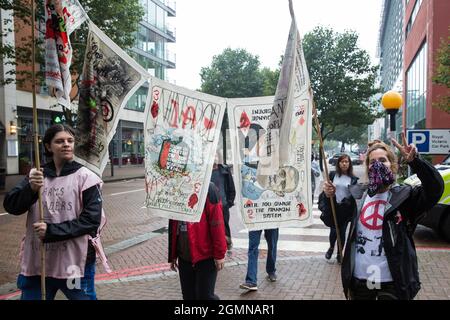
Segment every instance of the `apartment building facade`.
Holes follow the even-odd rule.
[[[403,76],[405,80],[403,86],[404,110],[402,117],[402,121],[404,129],[450,129],[450,115],[434,106],[441,96],[450,94],[449,89],[436,84],[432,80],[437,66],[436,59],[438,50],[443,42],[448,45],[448,38],[450,34],[450,1],[440,0],[405,0],[405,17],[403,31],[405,37],[404,54],[404,62]],[[434,157],[434,162],[440,162],[444,155]]]
[[[403,88],[403,52],[404,40],[402,31],[403,27],[404,13],[404,0],[384,0],[382,6],[380,21],[380,25],[377,51],[379,59],[380,67],[379,76],[382,93],[391,90],[402,92]],[[369,140],[377,139],[387,140],[388,136],[387,132],[389,129],[389,119],[388,116],[377,120],[369,128]],[[396,116],[396,131],[401,133],[402,127],[402,110],[400,109]],[[381,103],[378,111],[384,111]]]
[[[11,175],[26,174],[32,164],[33,152],[32,92],[30,83],[19,85],[13,81],[10,85],[0,86],[0,190],[2,186],[2,175]],[[132,57],[154,76],[167,80],[167,69],[175,69],[176,63],[174,52],[170,50],[170,45],[175,43],[175,29],[170,27],[170,20],[176,16],[176,5],[174,1],[166,0],[139,0],[144,9],[145,15],[136,34],[136,43],[131,52]],[[113,155],[112,160],[115,164],[122,165],[142,164],[144,153],[143,127],[145,103],[148,87],[147,83],[130,98],[122,115],[114,138],[110,145],[110,151]],[[64,123],[64,115],[56,104],[56,100],[48,95],[45,86],[37,86],[38,125],[40,138],[45,131],[58,118]],[[12,12],[1,10],[0,15],[0,23],[5,28],[12,28],[12,32],[5,33],[1,39],[2,43],[16,44],[22,40],[20,34],[31,32],[30,28],[13,19]],[[12,65],[3,60],[1,65],[0,74],[1,79],[11,78],[9,72],[31,68],[25,65]],[[43,155],[42,145],[39,152]],[[36,64],[36,69],[42,67]]]

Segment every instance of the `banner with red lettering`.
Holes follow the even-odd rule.
[[[261,166],[265,154],[269,121],[274,114],[281,112],[279,108],[273,108],[274,96],[266,97],[228,99],[228,107],[229,127],[231,140],[234,178],[236,189],[236,206],[241,214],[243,222],[249,230],[257,230],[284,227],[304,227],[312,224],[312,200],[310,166],[311,131],[310,103],[309,99],[297,100],[289,138],[282,145],[292,152],[287,162],[276,170],[266,175],[258,176],[257,172]]]
[[[134,60],[94,25],[90,23],[84,64],[81,79],[77,121],[77,137],[75,147],[75,159],[96,173],[101,176],[108,159],[108,146],[115,133],[119,118],[119,113],[133,93],[148,79],[148,72]]]
[[[204,207],[211,177],[213,161],[220,134],[221,125],[226,105],[226,99],[182,88],[152,77],[145,123],[145,146],[146,198],[145,205],[151,213],[171,219],[192,222],[199,222]]]
[[[70,108],[70,101],[71,81],[70,68],[72,57],[72,49],[69,38],[70,34],[84,22],[87,18],[84,11],[77,0],[45,0],[45,20],[46,24],[45,39],[45,75],[46,83],[50,90],[50,93],[57,98],[58,103],[66,107]]]

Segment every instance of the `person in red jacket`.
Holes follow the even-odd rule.
[[[200,221],[196,223],[192,223],[174,220],[169,220],[169,262],[172,270],[179,271],[183,300],[219,300],[219,297],[214,293],[217,274],[224,266],[224,259],[227,249],[223,216],[222,209],[222,204],[217,189],[212,182],[210,183],[207,197],[202,215]]]

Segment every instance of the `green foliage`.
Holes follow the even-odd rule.
[[[139,0],[108,1],[107,4],[103,1],[99,0],[78,0],[84,9],[89,17],[97,27],[105,33],[115,43],[124,50],[129,52],[129,49],[134,45],[136,38],[136,33],[139,27],[139,23],[142,19],[145,13],[141,5]],[[81,27],[72,33],[71,38],[71,43],[74,51],[74,55],[72,64],[74,69],[79,73],[81,72],[84,54],[87,41],[88,31],[88,26],[85,22]]]
[[[275,95],[277,85],[279,76],[280,74],[280,69],[275,70],[273,71],[266,67],[264,67],[261,71],[261,76],[263,80],[263,84],[262,95],[264,96],[268,96]]]
[[[15,39],[22,41],[23,46],[17,46],[13,43],[2,42],[0,48],[0,56],[5,66],[15,66],[19,64],[24,65],[31,65],[32,58],[31,33],[25,34],[22,33],[15,33]],[[19,19],[26,26],[31,26],[31,2],[24,0],[0,0],[0,8],[7,11],[14,10],[14,19]],[[13,70],[6,72],[6,77],[0,80],[0,85],[10,84],[15,82],[21,85],[25,84],[26,79],[31,79],[31,72],[27,70]],[[35,35],[35,59],[36,63],[43,63],[43,41],[37,32]],[[5,18],[1,27],[1,34],[2,38],[7,36],[15,30],[11,26],[15,21],[9,18]],[[43,12],[43,0],[35,0],[36,12],[36,18],[35,29],[38,30],[38,18]],[[43,72],[37,71],[37,79],[42,78]]]
[[[138,29],[139,23],[144,15],[144,11],[138,0],[105,1],[97,0],[81,0],[79,1],[92,21],[119,46],[125,49],[131,48],[135,40],[135,33]],[[31,59],[31,34],[27,35],[20,33],[15,33],[16,37],[20,37],[23,42],[22,46],[2,44],[0,48],[0,57],[5,60],[7,64],[18,65],[16,64],[30,65]],[[82,66],[88,31],[87,23],[84,23],[80,28],[73,32],[70,38],[73,49],[72,72],[81,73]],[[23,0],[0,0],[0,8],[6,10],[14,10],[13,18],[23,21],[26,25],[30,25],[31,21],[31,10],[29,1]],[[41,29],[41,34],[36,34],[36,59],[37,63],[43,63],[43,56],[44,52],[43,41],[44,36]],[[36,29],[38,29],[38,24],[44,22],[44,4],[43,0],[35,0],[36,5]],[[31,78],[30,72],[17,70],[9,74],[10,76],[23,74],[27,79]],[[12,32],[12,30],[4,27],[12,20],[6,20],[2,30],[3,34]],[[7,78],[0,81],[0,85],[2,85],[14,82],[13,78]],[[42,83],[43,79],[42,72],[38,72],[37,77]],[[21,84],[19,79],[17,84]]]
[[[227,48],[221,54],[214,56],[210,66],[201,68],[200,77],[201,75],[201,92],[228,98],[245,97],[254,97],[261,96],[263,92],[263,78],[259,69],[260,63],[258,56],[254,56],[243,49],[235,49]]]
[[[376,87],[376,80],[378,67],[371,65],[369,56],[367,52],[359,48],[357,44],[358,36],[355,32],[349,31],[342,33],[336,33],[331,29],[318,26],[303,37],[303,48],[313,90],[322,131],[323,139],[336,130],[337,126],[344,125],[358,127],[370,124],[380,115],[376,110],[379,103],[371,98],[381,90]]]
[[[437,56],[436,61],[437,66],[434,75],[432,79],[433,83],[444,86],[447,88],[446,94],[439,99],[434,105],[436,107],[450,114],[450,97],[449,93],[450,83],[450,35],[446,42],[443,38],[441,41],[441,45],[437,52]]]
[[[339,141],[343,144],[350,144],[367,145],[367,126],[353,126],[343,124],[345,125],[340,125],[336,126],[335,131],[329,134],[328,138]]]

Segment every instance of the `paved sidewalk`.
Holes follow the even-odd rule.
[[[246,250],[242,249],[233,250],[233,257],[226,257],[226,267],[219,273],[216,286],[216,294],[223,300],[344,300],[340,277],[340,266],[332,258],[333,262],[325,261],[323,254],[311,255],[300,255],[296,252],[281,252],[277,261],[277,269],[278,281],[273,283],[266,280],[265,267],[266,250],[261,250],[258,268],[258,292],[249,292],[239,289],[239,284],[244,281],[247,265]],[[114,272],[110,274],[105,273],[102,267],[98,265],[98,273],[96,277],[96,284],[98,299],[103,300],[182,300],[178,274],[170,270],[169,264],[163,262],[147,265],[146,259],[150,249],[156,246],[163,247],[167,240],[167,235],[163,234],[148,240],[127,250],[110,255],[110,261]],[[448,250],[418,250],[420,276],[422,283],[422,288],[415,300],[450,300],[450,255]],[[10,288],[9,292],[0,292],[0,299],[19,299],[19,293],[16,288]],[[159,257],[152,257],[156,260],[164,261],[165,252],[161,252]],[[62,294],[58,294],[57,299],[66,300]]]
[[[111,175],[111,166],[107,165],[103,172],[102,178],[104,182],[108,182],[139,178],[143,178],[145,174],[144,165],[122,165],[120,168],[118,165],[114,165],[113,170],[114,176]],[[6,178],[5,188],[0,190],[0,198],[11,189],[24,178],[24,175],[8,175]],[[1,198],[1,202],[3,202],[3,198]]]
[[[104,205],[109,213],[109,222],[104,234],[104,246],[109,253],[108,258],[114,273],[106,274],[102,267],[98,265],[96,285],[98,298],[102,300],[178,300],[182,299],[178,275],[170,270],[167,260],[167,234],[164,230],[168,220],[150,216],[141,210],[141,194],[132,190],[144,188],[142,180],[130,181],[138,177],[143,178],[144,168],[140,166],[114,167],[114,177],[110,177],[110,167],[105,168],[103,178],[105,182],[128,179],[127,185],[130,191],[124,192],[119,184],[108,184],[111,193]],[[219,273],[215,292],[224,300],[298,300],[302,299],[313,300],[344,300],[340,278],[340,266],[333,260],[332,264],[325,260],[322,253],[318,254],[289,251],[279,251],[277,262],[278,281],[274,283],[265,280],[265,264],[266,250],[260,250],[258,292],[247,292],[239,289],[239,284],[244,281],[247,264],[247,249],[234,249],[232,257],[226,257],[226,268]],[[450,300],[450,249],[418,249],[419,266],[422,288],[416,299],[421,300],[435,299]],[[26,216],[14,217],[5,216],[1,227],[2,261],[16,261],[18,238],[23,232]],[[18,299],[20,294],[15,286],[15,273],[19,268],[16,262],[6,264],[0,275],[0,299]],[[0,193],[0,206],[4,198]],[[63,295],[58,295],[57,299],[65,299]],[[113,194],[117,188],[120,196]],[[127,218],[122,218],[125,213]]]

